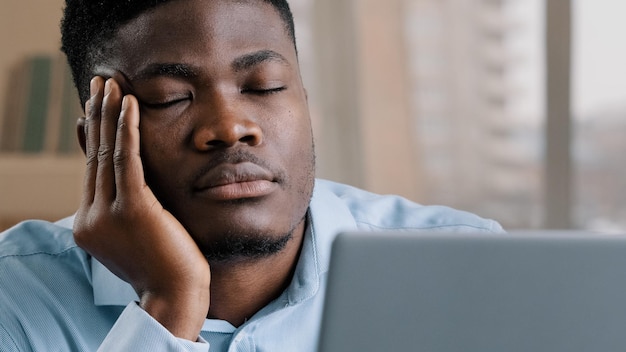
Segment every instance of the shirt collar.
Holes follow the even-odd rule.
[[[110,271],[102,264],[94,258],[91,258],[91,264],[93,284],[94,304],[98,306],[107,305],[112,305],[125,306],[134,301],[140,301],[132,286],[118,277]]]
[[[336,234],[342,231],[353,230],[357,227],[356,223],[349,209],[342,200],[329,190],[327,181],[317,180],[309,208],[308,223],[301,253],[292,282],[286,292],[290,304],[294,304],[313,296],[318,290],[320,286],[320,278],[328,269],[332,242]],[[117,277],[96,259],[92,258],[91,263],[94,299],[95,305],[115,305],[124,306],[133,301],[138,301],[138,297],[131,285]]]
[[[335,184],[322,180],[317,180],[315,190],[309,207],[311,239],[314,246],[314,258],[316,258],[320,273],[325,273],[328,269],[330,258],[330,254],[333,240],[338,233],[348,231],[353,231],[357,229],[357,224],[352,214],[345,201],[332,192],[331,188]]]

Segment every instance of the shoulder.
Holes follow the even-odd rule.
[[[348,208],[359,228],[365,230],[421,230],[455,232],[459,231],[470,232],[503,232],[502,227],[496,221],[482,218],[474,214],[444,206],[425,206],[396,195],[380,195],[347,185],[324,180],[317,180],[316,186],[320,192],[329,192],[339,199]]]
[[[0,233],[0,282],[10,282],[10,285],[0,285],[0,301],[7,304],[0,304],[0,341],[13,341],[17,350],[48,350],[53,346],[61,350],[95,350],[114,321],[115,314],[114,307],[105,309],[95,306],[94,300],[89,256],[74,243],[70,220],[53,223],[42,221],[26,221]]]
[[[31,220],[25,221],[5,231],[0,234],[0,264],[5,270],[1,271],[0,276],[9,275],[20,275],[24,277],[45,277],[47,272],[53,271],[57,272],[78,270],[83,273],[88,265],[88,254],[75,244],[71,227],[71,220],[65,219],[56,223],[38,220]],[[39,269],[32,268],[46,268],[45,272]]]
[[[38,220],[29,220],[18,224],[0,234],[0,259],[8,257],[19,256],[26,256],[40,254],[45,254],[54,255],[77,248],[73,238],[72,230],[68,227],[64,226],[62,222],[54,223]]]

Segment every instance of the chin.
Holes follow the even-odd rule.
[[[294,231],[304,219],[289,228],[285,231],[267,231],[261,232],[248,229],[240,229],[232,228],[220,234],[212,234],[213,240],[206,241],[198,245],[210,264],[232,263],[259,260],[273,256],[282,252],[290,241],[294,240]]]

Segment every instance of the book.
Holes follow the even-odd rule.
[[[44,141],[50,96],[51,71],[52,61],[49,56],[35,56],[29,59],[27,68],[30,72],[30,83],[28,90],[26,101],[26,110],[21,151],[28,153],[42,152],[44,149]]]
[[[70,70],[64,55],[37,55],[31,57],[27,57],[11,72],[9,85],[11,89],[8,93],[0,137],[0,151],[11,152],[71,154],[80,151],[76,136],[76,120],[83,114],[78,97],[77,91],[74,87]]]

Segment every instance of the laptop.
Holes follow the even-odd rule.
[[[319,352],[372,351],[485,352],[521,352],[626,351],[626,236],[576,232],[513,232],[506,234],[488,234],[384,233],[341,233],[333,245],[319,345]]]

